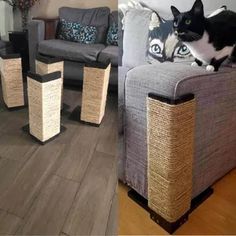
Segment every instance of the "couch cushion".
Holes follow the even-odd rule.
[[[114,24],[118,25],[118,11],[114,11],[110,13],[112,14],[109,15],[109,26],[112,26]]]
[[[39,47],[38,51],[42,54],[51,56],[60,57],[66,60],[76,61],[90,63],[88,62],[93,62],[97,61],[97,58],[99,54],[105,47],[104,45],[100,44],[93,44],[89,45],[66,41],[52,39],[54,40],[46,40],[39,43]]]
[[[147,50],[148,40],[148,30],[150,22],[152,12],[148,10],[142,10],[132,9],[126,13],[125,20],[125,26],[123,45],[123,64],[124,66],[133,67],[141,65],[147,64],[146,54]]]
[[[59,9],[59,15],[60,19],[64,19],[68,21],[81,23],[83,25],[89,25],[96,26],[98,33],[96,41],[96,43],[104,43],[106,39],[106,35],[108,27],[109,21],[109,19],[110,9],[106,7],[87,9],[80,9],[67,7],[63,7]]]
[[[98,61],[102,63],[107,61],[107,59],[110,59],[111,61],[112,66],[116,66],[117,68],[118,64],[118,58],[119,48],[116,46],[107,46],[104,50],[103,49],[99,55],[98,60]]]

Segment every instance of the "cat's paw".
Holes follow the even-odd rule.
[[[215,71],[215,67],[211,65],[208,65],[206,68],[207,71],[211,72]]]
[[[193,67],[198,67],[198,66],[197,62],[194,62],[190,65]]]

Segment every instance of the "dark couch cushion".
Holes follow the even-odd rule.
[[[91,44],[89,45],[66,41],[55,39],[51,40],[45,40],[39,43],[39,46],[38,53],[50,56],[60,57],[66,60],[76,61],[84,63],[94,62],[97,61],[98,56],[100,52],[104,49],[105,49],[105,46],[101,44]]]
[[[103,50],[101,51],[98,58],[98,62],[101,62],[102,63],[107,61],[107,59],[110,59],[111,61],[112,66],[117,67],[118,65],[118,58],[119,48],[116,46],[108,46]]]
[[[118,11],[114,11],[110,13],[109,18],[109,26],[113,26],[114,24],[118,25]]]
[[[106,34],[108,29],[109,23],[109,19],[110,9],[107,7],[96,8],[88,9],[80,9],[67,7],[63,7],[59,9],[59,15],[60,19],[64,19],[68,21],[74,22],[78,22],[84,25],[89,25],[96,26],[98,32],[97,36],[96,43],[105,43],[106,39]]]

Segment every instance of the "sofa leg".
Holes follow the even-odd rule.
[[[187,221],[190,214],[200,205],[213,194],[213,189],[210,187],[196,197],[191,201],[191,206],[190,210],[178,219],[177,221],[173,222],[169,222],[161,216],[148,207],[148,200],[146,199],[134,190],[132,189],[128,192],[128,196],[139,205],[143,208],[150,213],[150,218],[154,221],[170,234],[172,234]]]

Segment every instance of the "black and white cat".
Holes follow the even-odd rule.
[[[203,4],[201,0],[196,0],[191,10],[187,12],[181,13],[176,7],[172,6],[171,7],[172,12],[174,16],[174,21],[173,26],[176,36],[188,47],[192,54],[195,58],[195,62],[191,65],[196,66],[201,66],[205,63],[207,65],[206,69],[209,71],[217,71],[221,65],[226,59],[235,57],[236,51],[236,13],[228,10],[224,10],[207,18],[204,15],[204,9]]]

